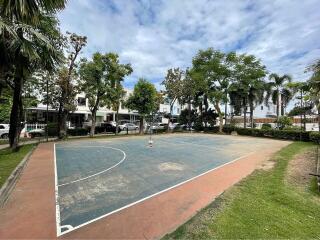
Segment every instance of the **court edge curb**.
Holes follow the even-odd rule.
[[[29,159],[36,147],[35,145],[24,157],[22,160],[13,171],[8,178],[0,190],[0,208],[4,207],[4,206],[9,198],[11,193],[15,186]]]

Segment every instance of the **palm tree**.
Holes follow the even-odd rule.
[[[264,98],[265,86],[265,82],[262,80],[256,80],[255,83],[250,86],[248,96],[248,101],[250,112],[250,120],[251,128],[255,127],[254,126],[253,117],[253,112],[256,106],[263,103]]]
[[[13,1],[5,0],[0,1],[0,2],[0,53],[1,57],[0,66],[0,74],[2,78],[13,90],[13,100],[10,118],[9,142],[12,149],[16,150],[18,146],[19,135],[21,128],[21,121],[23,112],[22,101],[22,95],[24,82],[29,78],[34,71],[41,69],[53,71],[56,65],[63,61],[61,47],[62,38],[57,27],[58,21],[51,15],[64,7],[66,1],[62,0],[45,0],[41,1],[33,0],[15,0]]]
[[[285,74],[285,75],[280,76],[275,73],[273,73],[269,75],[269,79],[270,81],[267,85],[267,94],[265,99],[267,106],[270,98],[271,96],[272,103],[276,105],[277,109],[277,120],[279,119],[280,113],[280,108],[281,110],[281,115],[285,114],[284,113],[284,109],[290,100],[292,99],[293,95],[289,88],[285,85],[288,83],[292,80],[291,76]]]
[[[318,128],[320,133],[320,60],[317,60],[315,64],[311,65],[308,69],[308,71],[312,71],[313,73],[311,77],[308,82],[307,82],[310,88],[309,91],[309,97],[311,101],[316,108],[318,113]]]

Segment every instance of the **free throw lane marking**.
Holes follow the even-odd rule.
[[[107,148],[119,151],[123,154],[123,157],[119,162],[112,166],[108,168],[96,173],[83,178],[78,179],[67,183],[61,184],[58,185],[58,187],[69,185],[74,183],[89,179],[90,178],[91,178],[106,172],[116,167],[123,162],[126,158],[126,154],[123,150],[116,148],[112,147],[100,146],[86,146],[86,148]],[[75,146],[73,147],[66,147],[69,148],[80,148]]]

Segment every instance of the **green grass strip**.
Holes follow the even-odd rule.
[[[13,152],[9,149],[8,148],[0,150],[0,188],[3,185],[12,172],[16,167],[22,160],[28,152],[32,149],[34,145],[32,144],[28,144],[30,145],[25,145],[21,146],[18,152]]]
[[[276,162],[275,167],[268,171],[256,171],[220,197],[206,208],[201,211],[194,217],[171,234],[166,236],[165,239],[247,239],[267,238],[269,239],[284,238],[307,239],[314,238],[320,238],[320,201],[315,200],[314,193],[301,191],[293,187],[286,184],[284,180],[288,163],[295,155],[302,152],[313,145],[311,143],[295,142],[279,151],[273,158]]]

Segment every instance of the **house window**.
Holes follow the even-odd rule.
[[[177,114],[180,114],[180,108],[177,108]]]
[[[263,110],[263,106],[261,106],[261,110]]]
[[[86,106],[86,98],[80,97],[78,97],[78,106]]]

